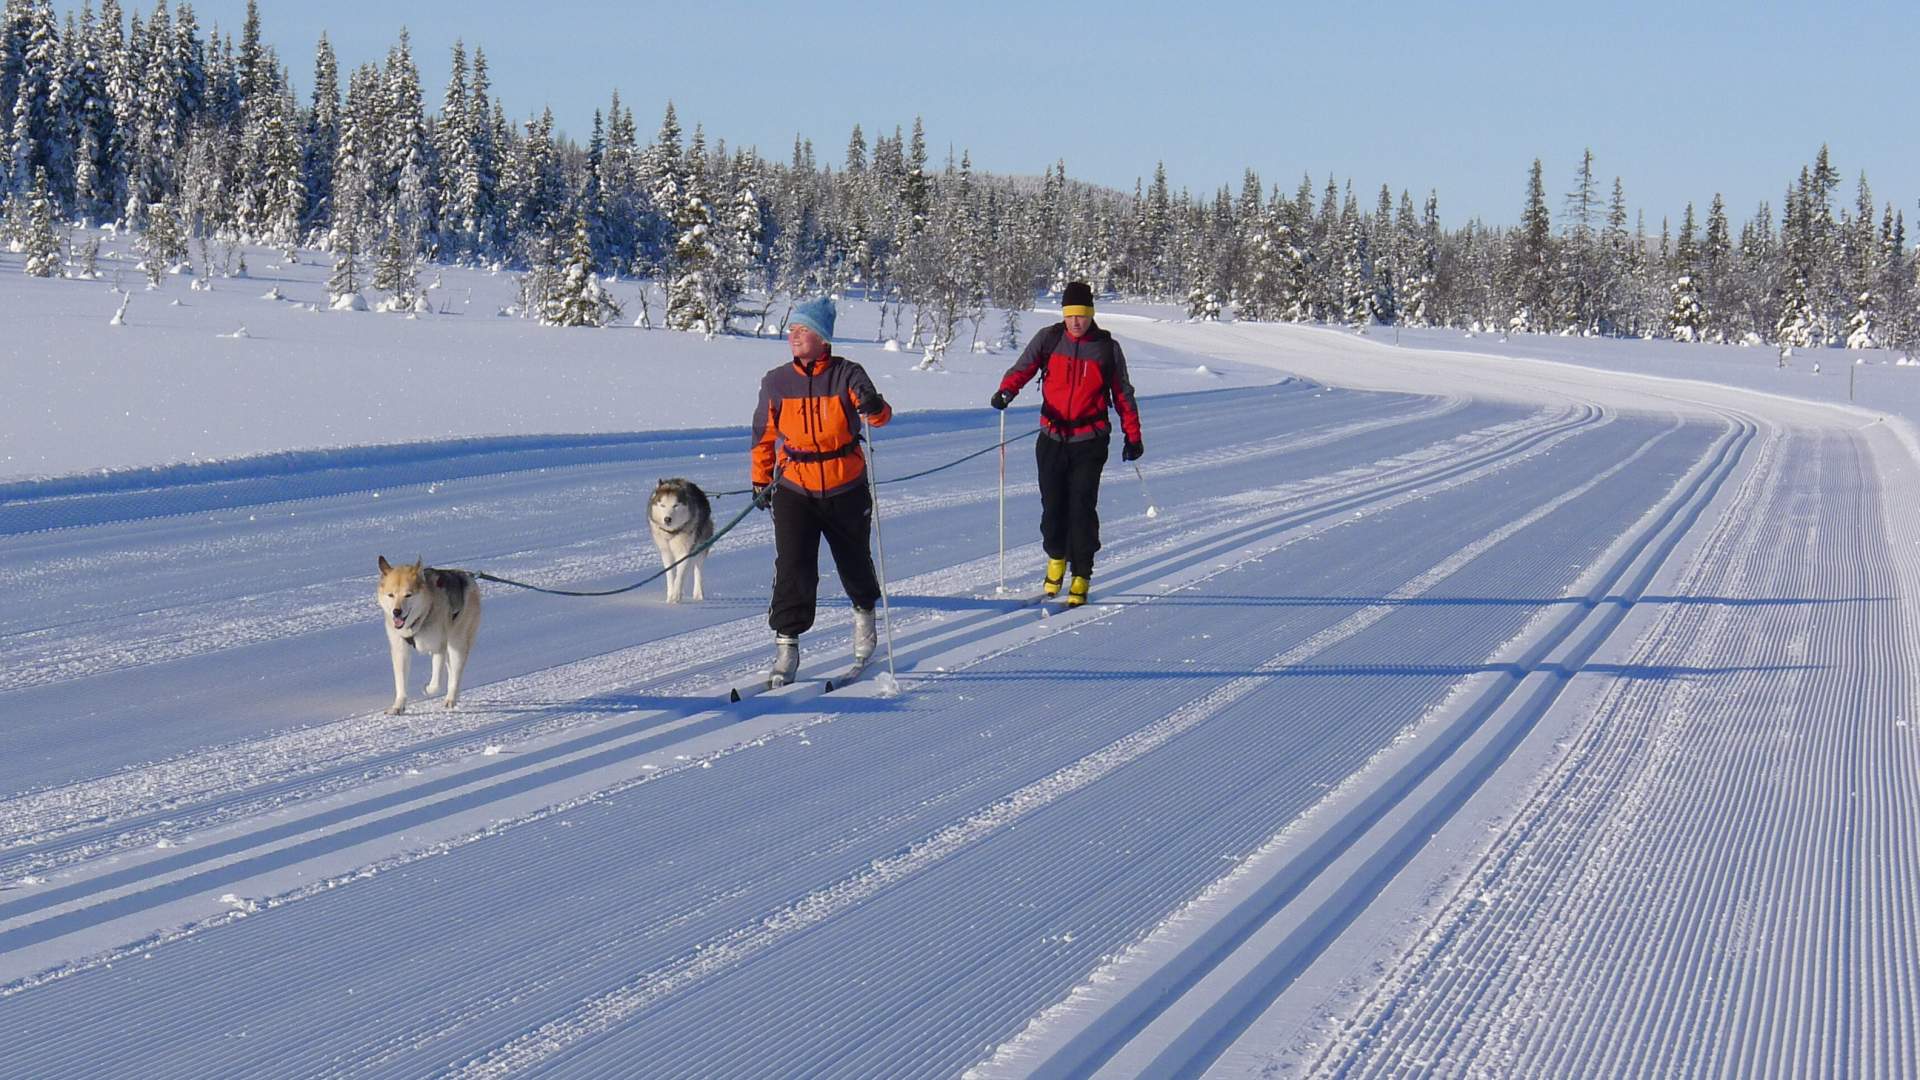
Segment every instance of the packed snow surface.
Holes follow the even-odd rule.
[[[505,274],[446,269],[431,312],[327,311],[323,267],[249,251],[253,279],[133,293],[121,326],[107,281],[31,281],[0,254],[0,304],[40,314],[7,334],[3,391],[21,414],[0,448],[0,1076],[1067,1076],[1907,1074],[1920,1070],[1919,538],[1909,518],[1916,466],[1908,367],[1875,364],[1846,404],[1844,366],[1780,368],[1771,352],[1623,343],[1188,323],[1147,308],[1103,312],[1133,361],[1148,455],[1107,469],[1093,601],[1076,611],[1040,605],[1032,392],[1008,411],[1006,560],[998,552],[999,416],[983,406],[1012,353],[955,349],[944,373],[921,372],[872,304],[844,303],[838,350],[866,364],[899,414],[871,443],[890,590],[883,650],[864,680],[826,691],[850,660],[850,618],[829,561],[798,684],[727,703],[765,669],[771,524],[722,493],[704,603],[666,604],[661,582],[611,598],[568,598],[485,584],[485,619],[458,710],[423,701],[391,718],[385,636],[371,597],[380,554],[568,589],[613,589],[659,569],[642,506],[657,477],[688,476],[717,493],[744,488],[747,411],[782,342],[619,328],[566,332],[493,316],[512,296]]]

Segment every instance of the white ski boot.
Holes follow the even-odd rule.
[[[767,675],[767,685],[770,689],[784,686],[792,682],[797,674],[799,659],[799,642],[797,637],[788,635],[776,635],[776,655]]]
[[[853,612],[853,664],[856,669],[862,667],[873,655],[877,646],[876,614],[873,608],[863,609],[855,608]]]

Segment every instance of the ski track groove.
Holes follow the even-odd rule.
[[[1381,988],[1335,1029],[1308,1074],[1338,1076],[1471,1072],[1845,1075],[1898,1073],[1915,1062],[1914,873],[1914,745],[1900,730],[1912,644],[1884,602],[1898,592],[1889,555],[1874,526],[1881,496],[1868,482],[1846,503],[1830,493],[1871,476],[1858,438],[1776,433],[1676,590],[1686,595],[1811,597],[1836,603],[1666,609],[1635,647],[1634,663],[1684,665],[1728,657],[1729,646],[1755,665],[1790,663],[1787,672],[1735,671],[1718,690],[1696,681],[1615,681],[1556,766]],[[1569,978],[1577,957],[1637,957],[1604,967],[1599,981]],[[1841,678],[1810,679],[1807,664],[1845,667]],[[1863,769],[1862,760],[1905,759],[1906,769]],[[1841,725],[1807,725],[1804,716],[1849,716]],[[1853,958],[1909,957],[1882,970]],[[1828,549],[1838,542],[1853,556],[1836,562]],[[1882,787],[1857,788],[1863,774]]]
[[[157,606],[136,612],[108,611],[94,617],[0,632],[0,694],[364,623],[369,592],[363,577],[232,596],[156,598]],[[649,531],[643,527],[557,545],[458,557],[451,565],[491,559],[490,572],[520,580],[589,583],[653,572],[654,552]],[[1414,408],[1390,399],[1382,405],[1387,414],[1200,451],[1156,466],[1156,475],[1178,475],[1359,438],[1387,427],[1443,417],[1465,407],[1465,399],[1426,400]],[[997,498],[997,486],[976,486],[935,496],[889,495],[888,509],[908,515],[928,508],[980,503]],[[25,611],[37,600],[54,600],[61,583],[76,574],[100,573],[126,558],[117,552],[98,559],[61,559],[39,597],[23,586],[17,594]],[[712,549],[717,554],[770,544],[771,527],[752,515]],[[619,485],[596,483],[588,485],[584,497],[612,501],[632,494]],[[390,526],[428,523],[429,511],[410,511],[384,522]],[[1021,496],[1037,493],[1035,484],[1015,482],[1008,490]],[[150,564],[172,554],[150,549],[142,555]],[[493,497],[486,503],[504,511],[510,500]],[[229,553],[195,549],[193,559]],[[524,499],[510,503],[524,512]]]
[[[130,817],[167,818],[128,840],[142,844],[283,803],[297,792],[302,798],[409,768],[419,768],[472,752],[474,741],[537,733],[559,722],[550,717],[535,721],[483,721],[490,701],[584,699],[631,686],[634,669],[684,676],[698,670],[699,679],[653,679],[647,685],[666,693],[689,692],[711,684],[710,670],[732,667],[762,643],[762,619],[750,617],[470,690],[466,709],[453,714],[426,706],[397,719],[373,712],[332,724],[190,755],[51,790],[26,793],[0,802],[0,849],[42,846],[77,827],[93,830]],[[1128,562],[1176,547],[1180,538],[1164,539],[1176,529],[1242,530],[1264,515],[1235,509],[1249,498],[1245,493],[1192,508],[1181,525],[1142,529],[1143,534],[1163,537],[1157,546],[1129,553]],[[909,591],[974,591],[986,584],[982,572],[989,560],[978,561],[900,582]],[[1530,421],[1496,425],[1480,436],[1489,447],[1528,437],[1552,415],[1539,414]],[[41,872],[69,862],[24,861],[17,855],[0,859],[0,879]],[[1338,496],[1353,480],[1312,482],[1295,500]],[[127,844],[71,846],[77,857],[91,857]],[[395,726],[421,733],[396,749],[390,743]],[[188,816],[179,811],[197,802],[214,816]],[[1376,480],[1390,481],[1396,462],[1388,458]],[[725,658],[718,663],[694,664],[688,656]],[[837,612],[821,620],[824,627],[843,621]],[[1416,454],[1415,468],[1435,464]]]
[[[1231,955],[1281,901],[1262,900],[1260,909],[1244,914],[1245,904],[1212,920],[1215,926],[1241,929],[1206,956],[1176,957],[1170,968],[1121,975],[1133,949],[1125,950],[1089,976],[1065,998],[1038,1014],[1026,1032],[994,1049],[969,1075],[1084,1075],[1098,1067],[1117,1049],[1097,1024],[1056,1044],[1045,1034],[1039,1046],[1029,1050],[1028,1033],[1041,1031],[1090,1007],[1116,1014],[1119,1031],[1135,1031],[1170,1003],[1170,991],[1097,1004],[1082,999],[1089,989],[1118,979],[1129,985],[1168,987],[1192,986]],[[1673,492],[1648,512],[1595,563],[1590,563],[1567,595],[1573,597],[1586,590],[1589,611],[1605,612],[1601,590],[1622,584],[1641,589],[1651,571],[1641,564],[1650,557],[1656,567],[1738,463],[1750,428],[1728,416],[1724,434],[1705,450],[1690,474],[1675,479]],[[1423,767],[1402,766],[1398,776],[1386,781],[1382,799],[1362,817],[1340,825],[1344,839],[1319,841],[1338,845],[1316,856],[1310,874],[1317,876],[1397,802],[1408,796],[1441,762],[1434,754],[1453,756],[1502,704],[1522,689],[1516,676],[1476,692],[1480,700],[1444,738],[1423,753],[1433,762]],[[1610,625],[1606,617],[1542,610],[1528,627],[1495,654],[1506,655],[1515,645],[1522,650],[1514,662],[1530,670],[1571,642],[1575,657],[1596,647]],[[1156,1075],[1188,1073],[1195,1065],[1168,1065],[1173,1054],[1206,1053],[1202,1048],[1165,1048],[1148,1069]],[[1529,690],[1518,723],[1544,712],[1559,692],[1557,682],[1548,684],[1548,694]],[[1222,1007],[1238,1008],[1242,1021],[1210,1014],[1198,1022],[1205,1031],[1244,1022],[1249,1010],[1229,991]],[[1262,839],[1262,850],[1283,845],[1297,826],[1290,824],[1279,833]],[[1160,927],[1178,927],[1187,908],[1164,919]],[[1483,782],[1494,766],[1478,765],[1472,784]],[[1235,868],[1209,888],[1223,887],[1241,874]],[[1386,745],[1391,745],[1425,724],[1423,719]],[[1450,814],[1458,809],[1458,799],[1437,812]],[[1421,844],[1424,831],[1400,842]],[[1146,1068],[1136,1057],[1126,1069]],[[1204,893],[1189,906],[1207,903]],[[1364,897],[1345,901],[1352,905],[1364,904]]]
[[[1638,460],[1678,424],[1598,475],[1484,536],[1388,594],[1387,603],[1365,607],[1332,627],[1260,664],[1254,673],[1223,684],[1166,717],[940,831],[899,854],[880,859],[859,874],[811,894],[760,924],[698,948],[681,964],[647,973],[613,992],[575,1007],[566,1018],[549,1022],[452,1074],[457,1077],[497,1076],[533,1066],[578,1040],[586,1039],[696,982],[746,961],[793,934],[801,933],[935,863],[950,858],[981,840],[1131,764],[1266,685],[1268,674],[1293,667],[1368,629],[1394,610],[1396,603],[1422,594],[1497,544],[1582,495]],[[767,1062],[773,1074],[782,1074],[792,1063]]]
[[[1687,531],[1707,534],[1674,592],[1683,596],[1808,598],[1808,603],[1667,605],[1633,649],[1631,666],[1701,672],[1673,679],[1615,678],[1534,792],[1433,916],[1428,932],[1312,1053],[1314,1075],[1685,1073],[1887,1073],[1915,1060],[1916,972],[1911,959],[1867,983],[1849,974],[1848,954],[1914,957],[1914,769],[1872,772],[1882,790],[1845,790],[1863,757],[1917,755],[1884,702],[1913,700],[1904,625],[1861,599],[1898,593],[1888,551],[1873,548],[1880,493],[1868,489],[1848,508],[1819,497],[1823,476],[1864,476],[1862,443],[1835,434],[1813,448],[1772,428],[1753,446],[1717,440],[1722,456],[1666,513],[1644,519],[1609,581],[1619,582],[1668,536],[1639,589]],[[1603,471],[1497,527],[1329,626],[1072,762],[980,803],[1020,747],[1007,739],[998,769],[896,758],[907,779],[952,776],[834,833],[822,849],[847,870],[794,893],[788,834],[773,827],[709,849],[681,888],[697,890],[728,862],[759,868],[726,893],[651,894],[677,915],[606,939],[588,967],[644,938],[671,959],[578,1000],[538,944],[490,968],[482,995],[456,986],[402,1029],[374,1027],[344,1060],[337,1041],[253,1060],[288,1076],[381,1073],[419,1065],[424,1047],[482,1030],[491,1051],[440,1062],[451,1075],[492,1075],[533,1067],[592,1075],[772,1075],[941,1075],[912,1045],[847,1045],[823,1059],[805,1044],[818,1015],[790,1014],[761,1053],[729,1046],[706,1053],[690,1025],[608,1072],[591,1055],[624,1019],[677,1004],[695,986],[726,996],[744,1016],[779,1015],[778,988],[734,987],[718,977],[771,961],[817,926],[844,916],[1158,754],[1267,686],[1273,672],[1304,669],[1531,526],[1625,471],[1683,425],[1678,420]],[[19,867],[66,865],[148,838],[129,819],[187,809],[160,826],[200,828],[471,752],[475,739],[560,732],[616,715],[592,709],[587,697],[524,722],[448,715],[432,735],[329,752],[316,769],[313,731],[287,733],[265,758],[258,739],[227,748],[237,767],[181,804],[176,781],[208,764],[204,752],[141,770],[0,801],[12,846],[42,849],[0,863],[0,881]],[[1110,590],[1159,591],[1054,622],[1044,639],[1079,633],[1366,516],[1476,484],[1613,422],[1612,413],[1545,412],[1481,430],[1471,463],[1417,454],[1182,509],[1180,525],[1142,525],[1102,576]],[[528,825],[607,805],[643,784],[681,781],[738,755],[834,723],[803,704],[797,721],[722,749],[346,872],[1,988],[6,998],[220,928],[251,934],[245,918],[392,872],[429,872],[428,858],[496,840],[503,872],[540,863]],[[662,687],[705,688],[765,635],[754,617],[486,686],[483,704],[553,686],[555,702],[579,692],[595,661],[609,689],[632,686],[614,674],[648,648]],[[1014,1025],[1058,983],[1058,965],[1028,967],[994,1014],[946,1012],[932,999],[897,1014],[935,1043]],[[991,610],[905,619],[904,648],[927,655],[965,647],[1023,616]],[[154,1073],[195,1074],[200,1049],[149,1027],[125,1044]],[[959,596],[993,582],[992,558],[932,570],[900,585]],[[1101,920],[1150,927],[1164,919],[1164,900],[1143,889],[1099,911]],[[1169,464],[1168,474],[1247,462],[1286,449],[1266,440]],[[1266,839],[1272,829],[1252,805],[1210,818],[1207,832]],[[1697,517],[1748,452],[1755,458],[1730,512],[1706,525]],[[975,650],[924,678],[964,687],[965,673],[1033,642]],[[1448,401],[1310,436],[1328,442],[1461,407]],[[913,514],[995,495],[992,488],[889,500],[890,512]],[[1797,731],[1801,715],[1839,716],[1873,698],[1881,724]],[[907,965],[938,982],[941,956],[895,956],[875,939],[860,966]],[[1575,617],[1539,657],[1571,640],[1590,655],[1613,630]],[[1835,543],[1861,549],[1853,583],[1815,577]],[[1836,661],[1821,646],[1831,640],[1873,645],[1841,678],[1810,678]],[[344,918],[302,945],[318,958],[352,944],[358,927]],[[1180,815],[1193,795],[1166,784],[1138,803],[1149,816]],[[769,768],[733,790],[747,803],[783,795],[786,777]],[[1801,745],[1807,780],[1786,772],[1758,730]],[[1092,814],[1061,830],[1052,851],[1106,840]],[[1566,978],[1573,959],[1623,955],[1596,983]],[[586,920],[562,910],[547,940],[577,949]],[[956,907],[934,912],[941,940],[965,938],[970,913]],[[992,971],[957,972],[971,1002],[992,1002]],[[268,794],[239,762],[287,761]],[[73,1045],[36,1063],[85,1069],[92,1047]],[[1191,867],[1171,889],[1190,897],[1222,879]],[[256,1010],[253,1023],[304,1019],[293,1001]],[[1391,714],[1417,713],[1421,688],[1403,679]],[[1765,837],[1762,868],[1743,870],[1741,837]],[[1033,910],[1024,926],[1056,936],[1069,918]],[[183,982],[157,999],[190,1013],[196,990]],[[53,847],[78,828],[93,838],[62,863]],[[1060,745],[1099,727],[1094,716],[1048,736]],[[1317,779],[1330,789],[1354,775],[1325,758]],[[691,831],[698,823],[670,803],[660,825]],[[702,924],[736,911],[749,917],[717,935]],[[753,905],[755,895],[801,896],[769,913]],[[1727,704],[1751,695],[1772,708],[1764,715]],[[1190,551],[1194,535],[1243,534]],[[1393,729],[1354,733],[1389,746]],[[1828,837],[1853,838],[1836,859]]]
[[[1477,471],[1483,473],[1490,469],[1496,473],[1503,463],[1496,459],[1492,466],[1482,462]],[[1571,432],[1579,427],[1582,422],[1569,425],[1563,425],[1569,429],[1558,436],[1554,437],[1556,442],[1560,439],[1567,437]],[[1529,453],[1535,453],[1540,452],[1540,448],[1536,446]],[[277,906],[278,901],[269,901],[269,906]],[[1412,498],[1418,496],[1408,495],[1403,498]],[[1505,452],[1512,453],[1512,447]],[[1536,442],[1539,441],[1536,437]]]

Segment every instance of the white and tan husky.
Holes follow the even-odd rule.
[[[430,568],[419,562],[394,567],[383,555],[378,560],[380,575],[376,593],[386,627],[393,669],[395,696],[388,714],[403,714],[407,705],[406,683],[414,650],[432,656],[432,676],[424,691],[429,697],[445,686],[444,707],[456,707],[463,673],[472,649],[481,618],[481,598],[473,575],[467,571]]]
[[[669,603],[680,603],[685,599],[688,574],[692,579],[691,600],[704,601],[703,564],[707,553],[704,549],[688,558],[690,552],[711,540],[715,532],[710,503],[705,493],[693,482],[680,478],[659,480],[648,502],[648,521],[666,573],[666,598]]]

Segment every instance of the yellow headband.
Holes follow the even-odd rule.
[[[1093,317],[1095,313],[1094,308],[1089,305],[1071,305],[1062,307],[1062,316],[1076,316]]]

